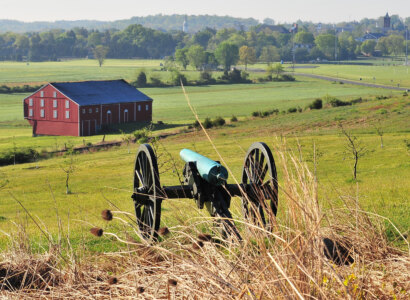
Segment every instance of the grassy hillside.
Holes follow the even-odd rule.
[[[333,84],[329,82],[300,77],[296,82],[276,82],[256,84],[247,84],[188,87],[186,89],[190,96],[192,103],[196,108],[201,118],[221,116],[229,118],[233,115],[240,117],[250,116],[252,112],[273,109],[286,110],[292,107],[299,107],[303,108],[316,98],[329,94],[336,97],[347,100],[359,97],[365,98],[374,95],[395,95],[401,93],[358,86]],[[65,144],[80,144],[101,141],[102,135],[82,138],[60,137],[42,137],[32,138],[31,127],[23,120],[22,99],[28,95],[20,94],[8,95],[0,94],[0,105],[5,108],[0,111],[0,150],[6,150],[14,141],[17,147],[25,147],[32,146],[40,149],[45,148],[52,149],[61,148]],[[175,127],[182,127],[193,123],[194,118],[188,108],[187,104],[180,87],[170,88],[146,88],[140,90],[154,99],[153,122],[162,121],[169,125],[169,131],[176,131]],[[119,135],[108,136],[107,139],[120,139]]]
[[[292,151],[312,168],[314,142],[318,155],[317,174],[320,184],[320,200],[323,205],[330,200],[337,207],[345,197],[356,197],[364,208],[392,219],[402,231],[407,232],[410,225],[408,217],[410,208],[406,205],[409,186],[410,166],[408,162],[409,151],[405,141],[410,139],[407,123],[410,113],[408,98],[397,97],[383,100],[375,100],[351,106],[275,116],[267,118],[252,118],[229,124],[224,127],[210,131],[212,138],[233,172],[228,181],[232,182],[233,176],[240,178],[244,152],[253,141],[266,141],[271,148],[287,152]],[[52,234],[58,233],[58,227],[56,206],[64,228],[70,227],[73,244],[80,243],[82,234],[91,224],[102,225],[99,214],[101,210],[111,206],[107,199],[123,210],[133,212],[131,199],[133,163],[138,145],[131,145],[131,154],[125,147],[74,156],[76,169],[71,179],[72,194],[65,195],[65,174],[62,170],[68,158],[60,157],[41,161],[37,164],[28,164],[4,167],[1,171],[1,178],[9,183],[0,192],[1,201],[0,206],[0,230],[9,231],[13,226],[13,222],[25,222],[24,213],[14,198],[19,199],[35,218],[39,219]],[[185,147],[195,150],[214,159],[218,158],[201,132],[193,132],[175,136],[162,140],[157,151],[161,165],[161,184],[166,185],[174,185],[178,183],[177,174],[171,170],[166,171],[170,164],[162,165],[165,161],[170,161],[164,149],[172,155],[180,172],[184,163],[178,157],[179,151]],[[192,201],[184,200],[168,200],[164,202],[163,217],[163,225],[175,225],[202,214],[196,210]],[[366,144],[368,152],[359,162],[358,182],[352,181],[352,163],[349,154],[345,153],[345,139],[338,128],[339,121]],[[374,126],[380,124],[384,130],[384,148],[380,149],[380,137],[376,135]],[[26,230],[38,237],[38,231],[30,220]],[[233,210],[236,216],[240,215],[239,199],[234,199]],[[285,218],[286,207],[280,206],[279,218]],[[302,153],[298,155],[297,144],[299,142]],[[280,170],[279,175],[280,184],[283,185],[282,174]],[[278,155],[274,153],[275,159],[280,163]],[[387,113],[379,113],[383,108]],[[94,247],[106,246],[98,244]]]

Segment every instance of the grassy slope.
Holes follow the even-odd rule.
[[[299,106],[303,108],[315,98],[323,96],[327,93],[343,99],[349,99],[360,96],[398,94],[393,92],[377,89],[357,86],[332,84],[328,82],[305,78],[298,78],[298,81],[289,83],[275,83],[228,85],[207,86],[199,87],[187,87],[187,91],[193,104],[196,108],[201,118],[218,116],[229,117],[233,115],[240,116],[249,116],[253,111],[277,108],[281,110],[286,110],[291,107]],[[11,146],[14,136],[17,147],[24,147],[33,146],[39,149],[45,148],[52,149],[63,147],[64,143],[69,144],[81,144],[85,142],[96,142],[101,140],[103,136],[97,136],[82,138],[58,137],[38,137],[34,139],[31,136],[31,128],[22,118],[22,100],[25,96],[21,94],[9,95],[0,95],[0,105],[6,109],[0,111],[0,151],[5,150]],[[154,122],[161,121],[172,124],[171,127],[182,126],[192,123],[194,119],[187,106],[186,101],[179,86],[172,88],[152,88],[140,89],[154,99]],[[106,139],[119,139],[120,135],[112,135]]]
[[[253,141],[266,141],[272,148],[281,144],[281,135],[286,137],[288,149],[296,151],[297,139],[302,146],[304,159],[312,166],[312,149],[314,141],[320,154],[318,161],[318,176],[320,184],[320,199],[334,199],[335,204],[340,203],[340,197],[356,197],[357,187],[359,202],[367,209],[373,210],[392,219],[405,232],[409,227],[409,208],[406,204],[409,190],[410,166],[408,162],[408,151],[403,140],[410,139],[407,123],[409,112],[408,99],[393,98],[388,100],[367,102],[351,107],[336,108],[251,120],[245,120],[210,132],[214,140],[236,177],[240,177],[244,151]],[[102,209],[110,207],[105,198],[113,202],[121,209],[132,212],[132,202],[129,197],[132,189],[132,173],[134,156],[138,146],[133,144],[130,155],[125,147],[99,152],[76,156],[76,173],[71,177],[73,195],[64,195],[64,174],[60,167],[64,165],[65,158],[59,157],[39,162],[40,169],[35,169],[33,164],[11,166],[2,168],[2,177],[6,177],[9,182],[7,188],[0,191],[0,216],[5,217],[0,223],[0,230],[9,231],[12,226],[10,222],[23,218],[24,214],[10,194],[22,201],[26,208],[43,222],[52,233],[58,232],[53,194],[65,229],[70,222],[70,229],[74,237],[80,237],[82,230],[87,230],[90,223],[102,225],[99,214]],[[370,151],[359,163],[358,186],[351,181],[351,161],[343,152],[345,141],[338,133],[336,123],[340,121],[356,132]],[[174,156],[180,171],[183,165],[178,156],[179,150],[184,147],[190,148],[216,159],[217,158],[202,133],[188,133],[163,140],[162,145]],[[186,213],[193,217],[198,215],[191,201],[170,200],[164,203],[163,216],[163,224],[178,224],[186,221]],[[386,132],[384,137],[385,147],[380,150],[379,137],[374,132],[373,126],[379,119]],[[165,185],[173,185],[178,183],[176,174],[169,171],[161,174],[161,183]],[[239,199],[233,201],[233,212],[239,213]],[[381,106],[387,110],[387,114],[380,115]],[[39,232],[31,224],[28,231]],[[287,209],[281,207],[281,218]],[[163,162],[167,158],[163,154],[159,160]],[[72,242],[76,243],[80,239],[74,238]]]

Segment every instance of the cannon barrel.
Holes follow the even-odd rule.
[[[226,182],[228,178],[228,173],[225,167],[224,167],[219,163],[210,159],[191,150],[187,149],[183,149],[180,153],[181,158],[186,162],[192,162],[195,164],[199,174],[202,178],[211,184],[220,185]]]

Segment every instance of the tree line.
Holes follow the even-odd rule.
[[[311,32],[307,26],[301,26],[296,34],[279,25],[271,26],[259,25],[252,27],[247,31],[233,28],[216,30],[211,28],[206,28],[193,34],[176,31],[165,32],[144,27],[140,25],[131,25],[123,30],[112,29],[101,31],[78,28],[71,30],[52,30],[39,33],[35,32],[21,34],[9,32],[0,35],[0,60],[31,61],[54,61],[65,57],[74,58],[82,58],[98,56],[99,50],[108,58],[160,58],[173,57],[184,68],[189,65],[197,69],[221,65],[226,69],[239,61],[246,65],[259,61],[268,63],[279,60],[300,62],[321,59],[334,60],[351,60],[362,54],[371,55],[378,51],[384,55],[398,55],[404,52],[405,46],[403,32],[397,31],[380,39],[378,43],[371,41],[360,42],[355,38],[357,34],[348,31],[335,34],[335,31],[330,28],[321,33]]]

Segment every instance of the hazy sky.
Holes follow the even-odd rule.
[[[0,19],[12,19],[24,21],[45,21],[91,19],[96,20],[112,20],[125,19],[135,16],[143,16],[155,14],[193,14],[228,15],[238,17],[252,17],[261,21],[268,16],[278,22],[301,20],[319,22],[334,22],[359,20],[365,17],[374,18],[383,15],[387,12],[391,14],[398,14],[402,17],[410,17],[410,0],[282,0],[203,0],[199,1],[191,0],[148,0],[144,1],[136,0],[0,0]]]

